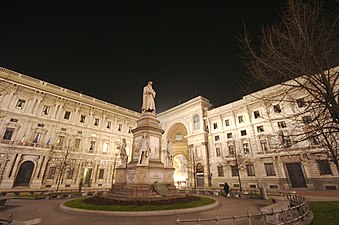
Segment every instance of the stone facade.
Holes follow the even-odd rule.
[[[129,162],[133,159],[132,154],[133,137],[132,130],[136,128],[141,114],[82,94],[0,67],[0,173],[0,190],[14,190],[22,188],[52,190],[107,190],[111,188],[115,171],[120,165],[119,148],[124,137],[127,141],[127,151]],[[249,96],[245,96],[240,100],[216,108],[206,99],[200,96],[158,114],[157,118],[160,122],[160,128],[164,131],[160,144],[160,161],[164,163],[168,141],[172,142],[173,164],[175,168],[174,181],[179,187],[202,188],[219,188],[227,181],[231,188],[239,189],[240,184],[244,190],[257,190],[262,184],[268,191],[277,191],[296,187],[321,190],[338,190],[339,176],[335,165],[327,159],[326,152],[322,147],[307,140],[290,146],[279,146],[281,132],[287,133],[295,128],[295,122],[285,117],[301,109],[295,104],[284,105],[278,102],[266,103],[253,96],[276,92],[276,87],[271,87]],[[236,163],[241,164],[240,175],[240,183],[235,169]]]

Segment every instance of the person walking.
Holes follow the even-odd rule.
[[[227,197],[229,193],[230,189],[228,184],[229,183],[225,182],[223,190],[224,190],[224,194],[226,198]]]

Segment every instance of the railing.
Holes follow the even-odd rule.
[[[206,218],[184,219],[180,219],[180,215],[177,214],[175,224],[181,224],[186,223],[190,224],[203,225],[203,221],[209,224],[214,221],[214,224],[218,225],[222,222],[229,224],[237,225],[242,224],[255,225],[253,224],[270,225],[270,224],[281,225],[292,224],[297,221],[303,221],[310,211],[308,207],[307,203],[304,197],[299,195],[291,194],[284,195],[286,200],[287,204],[279,204],[279,201],[269,206],[263,207],[260,212],[251,213],[248,211],[246,215],[233,216],[229,216],[223,217],[218,214],[213,218]]]

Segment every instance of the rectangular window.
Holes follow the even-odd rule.
[[[104,177],[104,169],[100,169],[99,172],[98,180],[99,179],[103,179]]]
[[[21,99],[19,99],[16,105],[16,108],[19,109],[23,109],[24,106],[26,101]]]
[[[260,118],[260,114],[259,110],[257,110],[253,112],[254,116],[254,118]]]
[[[103,154],[107,154],[109,146],[109,144],[105,142],[103,145]]]
[[[232,137],[232,133],[227,133],[227,139],[231,139]]]
[[[118,124],[118,131],[122,131],[122,124]]]
[[[329,160],[317,160],[318,165],[320,173],[320,175],[332,175],[332,173],[329,162],[327,161]]]
[[[10,128],[7,128],[3,136],[3,139],[6,140],[11,140],[12,137],[14,132],[14,129]]]
[[[36,132],[33,139],[33,143],[39,143],[40,139],[42,135],[42,133]]]
[[[278,126],[278,128],[286,128],[287,127],[285,121],[279,121],[281,122],[277,122]]]
[[[91,141],[89,150],[92,151],[94,151],[95,147],[95,141]]]
[[[110,129],[111,127],[111,122],[109,120],[107,123],[107,128]]]
[[[245,130],[241,130],[241,136],[246,136],[247,135],[247,131]]]
[[[225,126],[230,126],[230,121],[231,120],[227,119],[225,121]]]
[[[81,115],[80,118],[80,123],[85,123],[86,116],[85,115]]]
[[[281,109],[280,105],[278,104],[274,105],[273,104],[273,109],[275,113],[281,113],[282,110]]]
[[[238,176],[239,172],[238,168],[234,165],[231,165],[231,172],[232,176]]]
[[[75,149],[79,149],[80,148],[80,144],[81,140],[82,139],[76,138],[74,142],[74,145]]]
[[[219,157],[221,156],[221,148],[220,147],[216,147],[216,156]]]
[[[69,120],[71,113],[70,111],[66,111],[64,115],[64,119]]]
[[[73,177],[74,172],[74,168],[72,167],[67,170],[67,174],[66,179],[72,179]]]
[[[95,118],[94,126],[98,126],[99,124],[99,119],[97,118]]]
[[[290,137],[291,136],[282,136],[282,140],[284,147],[290,147],[292,144]]]
[[[37,126],[40,127],[44,127],[44,124],[39,123]]]
[[[219,135],[217,135],[213,138],[215,138],[215,141],[219,141],[220,139]]]
[[[235,155],[235,149],[234,145],[228,145],[228,150],[230,155],[233,156]]]
[[[47,178],[48,179],[53,179],[56,171],[56,167],[50,167],[49,172]]]
[[[301,99],[297,99],[296,102],[299,108],[305,107],[306,105],[305,99],[303,98],[299,98]]]
[[[253,164],[247,164],[246,166],[247,176],[255,176],[254,168]]]
[[[244,122],[244,120],[243,116],[238,116],[238,122],[240,123]]]
[[[265,140],[260,140],[260,146],[262,151],[267,151],[268,149],[267,145],[267,141]]]
[[[10,122],[14,123],[18,122],[18,119],[11,118],[10,121]]]
[[[264,163],[266,174],[268,176],[276,176],[275,169],[273,163]]]
[[[257,133],[261,133],[264,132],[264,127],[262,126],[257,126]]]
[[[224,177],[224,171],[223,166],[217,166],[218,173],[218,177]]]
[[[48,115],[50,110],[50,106],[45,106],[47,105],[43,106],[42,114],[44,115]]]
[[[218,129],[217,123],[213,123],[213,127],[214,129]]]
[[[131,133],[132,127],[129,127],[128,129],[128,133]]]
[[[56,146],[62,146],[65,138],[64,136],[58,136],[56,143]]]
[[[244,154],[248,154],[250,152],[249,145],[248,143],[243,143],[243,150]]]

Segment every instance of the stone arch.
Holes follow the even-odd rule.
[[[180,123],[176,123],[172,124],[168,130],[166,136],[167,141],[172,141],[173,166],[175,170],[174,173],[174,184],[177,186],[186,186],[187,184],[189,169],[189,164],[190,160],[189,159],[189,155],[188,141],[186,137],[188,133],[187,128],[184,124]]]
[[[34,169],[35,165],[34,162],[28,160],[21,163],[21,164],[14,183],[14,186],[29,186]]]

